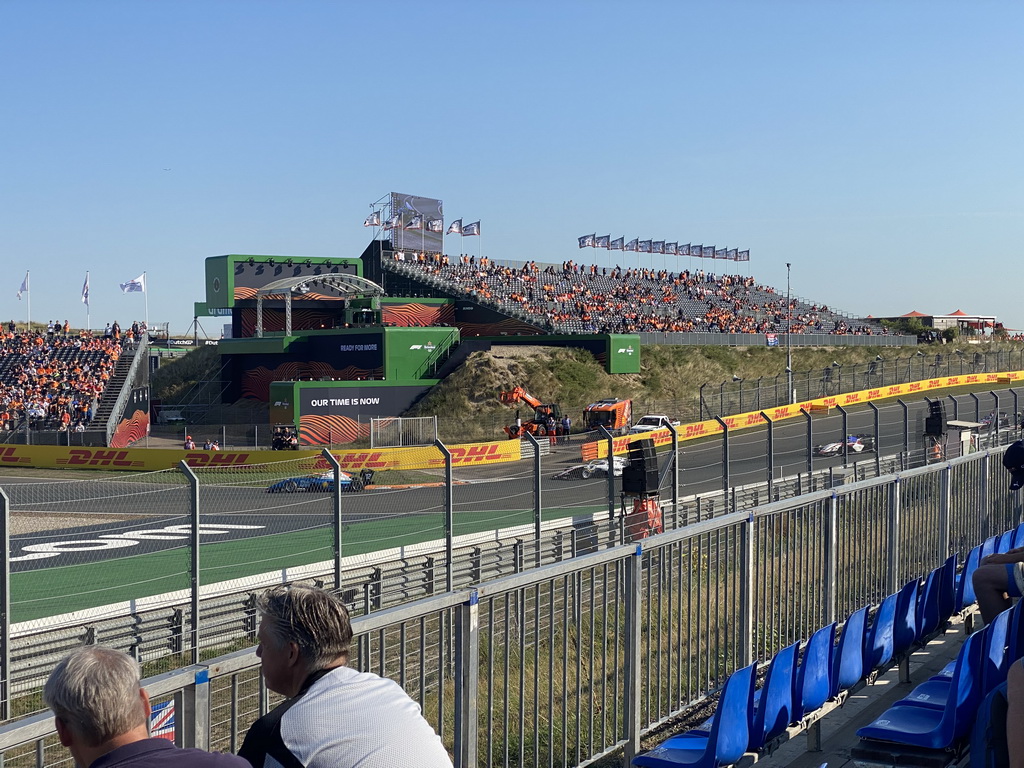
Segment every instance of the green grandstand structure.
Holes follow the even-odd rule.
[[[271,423],[293,427],[303,445],[348,443],[368,435],[370,419],[400,416],[472,353],[501,343],[577,347],[589,350],[611,374],[640,372],[640,338],[621,334],[554,334],[528,317],[515,316],[423,280],[390,272],[384,268],[394,253],[390,241],[373,240],[359,259],[231,254],[206,259],[206,298],[195,305],[196,316],[230,317],[230,333],[218,344],[226,383],[224,400],[252,399],[269,404]]]

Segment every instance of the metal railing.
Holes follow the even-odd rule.
[[[808,636],[818,628],[888,594],[990,536],[1012,528],[1021,521],[1020,493],[1008,493],[998,448],[946,462],[830,489],[697,523],[670,532],[362,615],[354,619],[355,641],[351,665],[396,679],[420,705],[461,766],[583,765],[621,750],[628,761],[639,749],[642,736],[715,691],[733,671]],[[274,704],[259,681],[254,648],[247,648],[146,680],[153,699],[175,698],[182,713],[177,736],[180,744],[234,751],[249,724]],[[6,765],[17,759],[55,765],[51,719],[42,714],[0,728],[0,749]],[[251,640],[255,617],[251,605],[241,628]]]

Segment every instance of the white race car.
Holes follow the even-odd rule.
[[[553,479],[587,479],[598,476],[607,476],[608,470],[608,459],[598,459],[585,464],[580,464],[571,466],[561,472],[553,475]],[[629,463],[625,457],[614,456],[613,471],[616,477],[621,476],[624,469]]]
[[[848,435],[846,444],[848,453],[860,453],[866,451],[874,450],[874,438],[868,436],[858,435]],[[843,454],[844,450],[844,443],[840,441],[819,445],[814,447],[814,455],[823,457],[838,456]]]

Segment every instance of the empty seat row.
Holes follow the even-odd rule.
[[[672,766],[717,766],[735,763],[743,753],[764,751],[791,726],[809,723],[828,701],[837,701],[840,695],[860,684],[868,675],[904,656],[918,643],[943,630],[954,609],[957,556],[953,555],[923,580],[913,579],[902,588],[882,601],[869,620],[869,606],[862,607],[847,618],[836,641],[837,626],[834,622],[814,632],[801,650],[798,642],[779,651],[771,660],[762,688],[755,690],[755,664],[733,673],[724,686],[714,716],[702,725],[673,737],[633,759],[633,765],[657,768]]]

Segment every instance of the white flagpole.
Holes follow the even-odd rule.
[[[86,296],[87,318],[87,323],[86,330],[91,332],[91,297],[88,296],[89,281],[89,277],[90,273],[87,270],[86,280],[86,284],[87,292]]]
[[[30,271],[27,271],[25,280],[26,284],[27,302],[27,333],[31,333],[31,292]]]
[[[143,282],[145,302],[145,322],[148,334],[149,323],[148,302],[149,286],[147,272],[143,271]]]

